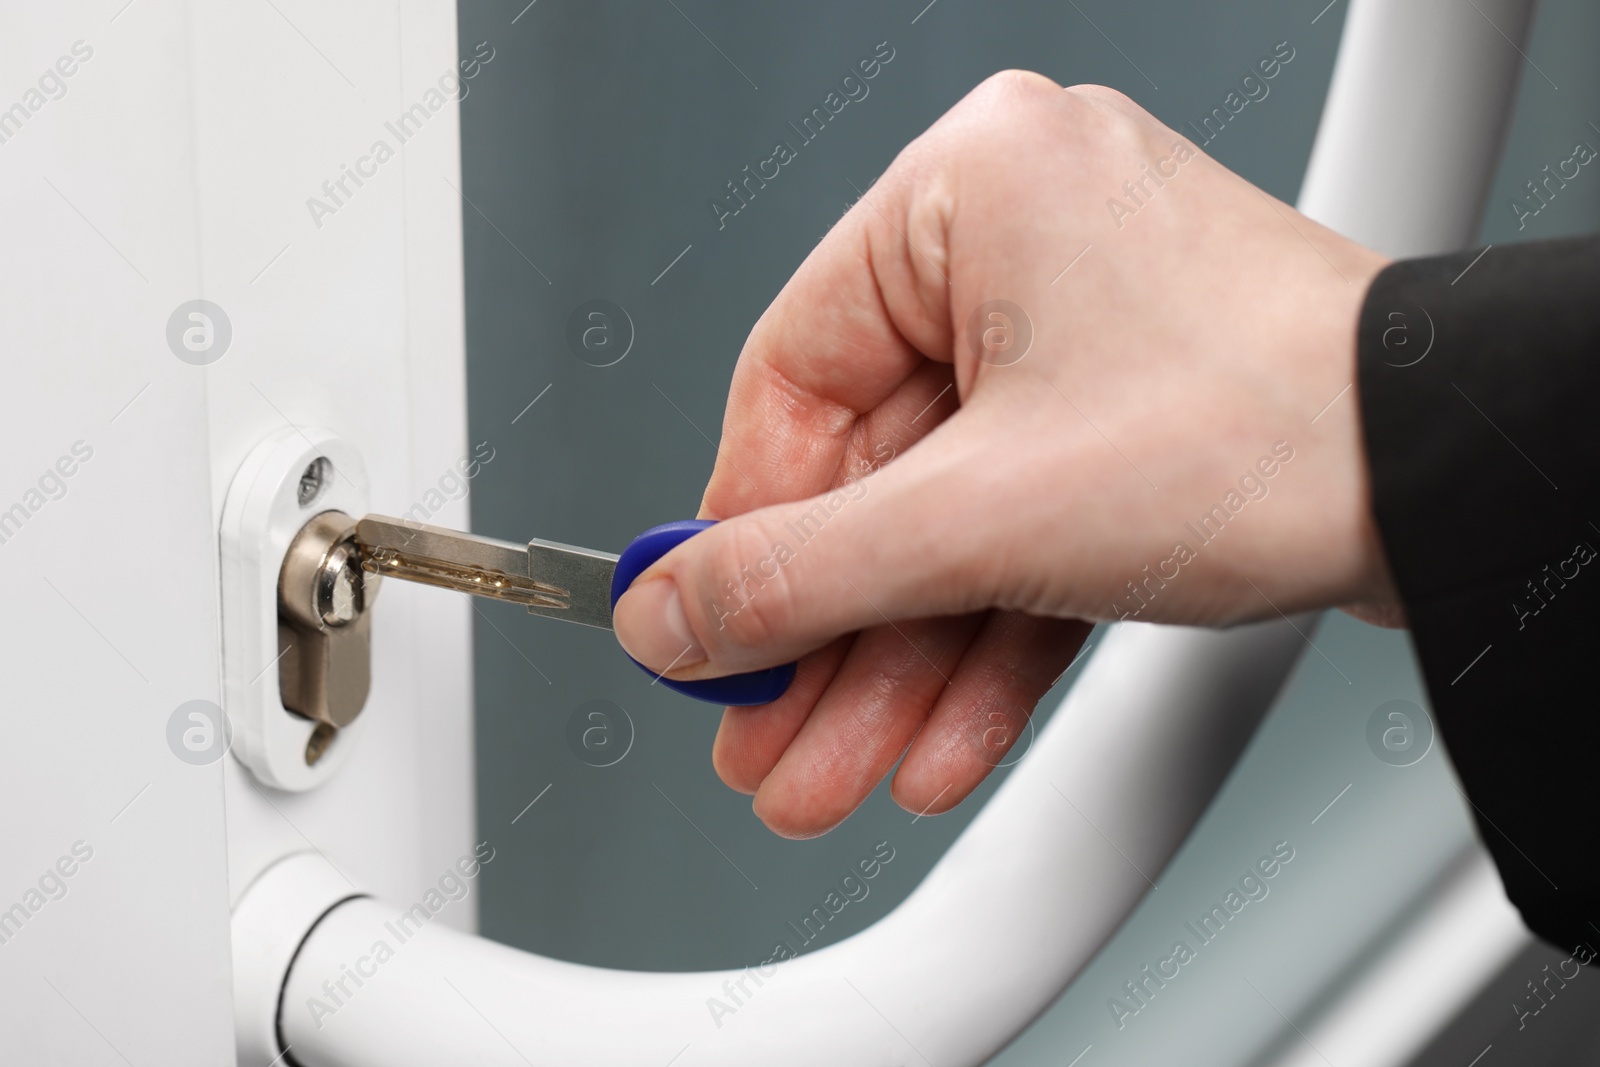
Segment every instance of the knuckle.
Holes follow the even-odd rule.
[[[1011,135],[1037,124],[1041,112],[1060,105],[1063,95],[1059,85],[1045,76],[1028,71],[1012,69],[992,74],[977,85],[934,126],[941,144],[947,136],[955,137],[957,145],[969,145],[972,139],[982,142]]]
[[[1014,168],[1019,145],[1043,142],[1054,149],[1056,159],[1096,164],[1106,150],[1119,150],[1138,137],[1143,110],[1126,95],[1104,86],[1087,84],[1065,88],[1045,76],[1021,70],[1006,70],[990,76],[973,90],[954,111],[957,153],[965,166],[976,167],[992,179],[1005,180],[1005,175]]]
[[[1031,101],[1047,97],[1056,98],[1061,92],[1061,86],[1050,78],[1038,73],[1019,69],[1008,69],[989,75],[974,91],[973,96],[992,97],[1007,101]]]
[[[1082,83],[1065,88],[1065,92],[1073,99],[1094,106],[1128,109],[1137,108],[1137,104],[1125,94],[1115,89],[1095,83]]]

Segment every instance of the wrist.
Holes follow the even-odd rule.
[[[1357,618],[1379,625],[1392,626],[1404,625],[1403,609],[1386,554],[1374,504],[1372,469],[1366,446],[1360,366],[1362,360],[1360,326],[1371,291],[1379,274],[1393,261],[1363,248],[1365,254],[1356,282],[1349,286],[1360,294],[1350,303],[1347,314],[1348,330],[1341,340],[1351,383],[1347,452],[1355,491],[1353,501],[1353,558],[1356,563],[1347,586],[1335,602]]]

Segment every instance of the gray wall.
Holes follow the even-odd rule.
[[[1346,5],[1315,3],[1037,2],[747,3],[515,0],[460,8],[462,54],[484,40],[496,50],[462,106],[471,435],[496,450],[471,487],[474,529],[513,540],[536,536],[616,551],[646,526],[694,514],[714,456],[728,379],[747,329],[827,228],[913,137],[989,73],[1012,66],[1121,88],[1175,127],[1213,107],[1255,58],[1288,39],[1296,58],[1208,151],[1272,193],[1293,201],[1304,171]],[[954,814],[914,822],[880,790],[834,834],[802,844],[774,838],[715,776],[708,759],[719,712],[665,692],[625,661],[610,634],[561,625],[493,604],[482,606],[476,633],[479,829],[500,851],[483,876],[482,927],[486,936],[559,958],[617,967],[678,970],[740,965],[764,957],[790,920],[810,911],[845,868],[886,840],[897,852],[867,900],[845,909],[819,944],[859,931],[903,898],[960,831],[1001,775]],[[1215,969],[1274,967],[1284,940],[1309,953],[1426,863],[1430,840],[1466,829],[1438,754],[1400,775],[1371,759],[1359,733],[1370,711],[1386,698],[1423,699],[1403,640],[1341,619],[1325,629],[1318,644],[1357,684],[1309,660],[1226,792],[1166,877],[1169,904],[1148,903],[1113,947],[1001,1063],[1063,1063],[1097,1039],[1096,1062],[1145,1062],[1183,1046],[1187,1063],[1224,1062],[1249,1041],[1220,1035],[1264,1011],[1213,986],[1177,992],[1137,1038],[1105,1037],[1104,984],[1181,908],[1272,837],[1309,842],[1299,893],[1281,892],[1255,936]],[[1530,69],[1484,235],[1489,242],[1593,230],[1600,221],[1600,173],[1585,173],[1521,234],[1505,202],[1514,188],[1583,137],[1600,146],[1600,78],[1591,59],[1600,21],[1580,0],[1546,4],[1530,55],[1561,90]],[[896,51],[863,100],[852,104],[721,231],[707,203],[747,163],[753,164],[861,58],[886,39]],[[594,298],[625,308],[635,337],[625,359],[604,368],[579,359],[567,342],[568,317]],[[590,701],[608,701],[631,719],[631,746],[614,766],[589,766],[569,741],[571,719]],[[1371,781],[1347,798],[1349,822],[1312,845],[1300,807],[1320,807],[1326,782]],[[1196,1026],[1219,1031],[1204,1056],[1194,1047]]]

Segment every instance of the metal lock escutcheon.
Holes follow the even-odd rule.
[[[341,511],[321,512],[305,524],[291,542],[280,572],[278,591],[279,684],[283,707],[329,728],[323,733],[322,746],[331,741],[333,732],[350,724],[362,712],[371,684],[370,609],[381,579],[363,572],[360,549],[355,540],[356,520]],[[308,750],[307,763],[315,761],[313,751]]]

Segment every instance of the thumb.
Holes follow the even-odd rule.
[[[962,614],[991,605],[981,569],[970,565],[982,552],[970,528],[955,529],[961,515],[976,504],[963,489],[971,465],[962,463],[959,449],[939,446],[951,439],[949,423],[908,453],[872,474],[809,499],[763,508],[722,522],[683,542],[637,578],[615,607],[614,626],[619,643],[639,663],[681,681],[760,669],[794,660],[843,634],[903,619]]]

